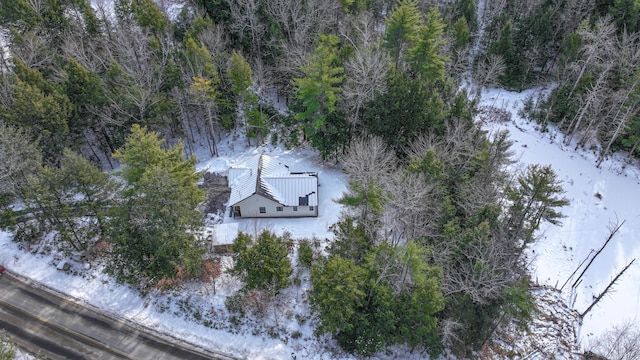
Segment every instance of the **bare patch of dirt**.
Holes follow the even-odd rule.
[[[226,205],[229,199],[231,190],[228,185],[228,179],[226,176],[209,172],[204,174],[204,180],[200,188],[206,192],[206,201],[201,206],[201,211],[206,214],[224,214],[226,209]]]

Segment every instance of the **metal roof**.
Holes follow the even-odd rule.
[[[307,206],[318,206],[317,188],[318,181],[317,172],[291,172],[288,166],[269,156],[260,154],[237,167],[232,167],[229,172],[229,185],[232,189],[229,201],[230,207],[256,193],[273,200],[285,206],[299,206],[301,197],[307,199]]]

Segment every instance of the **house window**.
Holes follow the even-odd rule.
[[[264,207],[259,207],[259,211],[261,214],[265,214],[266,212],[266,208]]]
[[[299,197],[299,206],[307,206],[308,204],[308,195],[307,195],[303,197]]]
[[[283,211],[283,207],[276,207],[276,211],[281,212]]]
[[[309,206],[309,210],[312,211],[314,211],[314,206]]]
[[[294,206],[293,209],[293,211],[298,211],[298,207],[296,206]]]

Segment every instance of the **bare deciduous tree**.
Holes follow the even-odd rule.
[[[360,138],[353,141],[346,155],[341,158],[343,168],[350,182],[361,184],[369,184],[378,181],[392,173],[396,169],[397,160],[394,153],[390,151],[382,139],[378,137],[372,136],[365,138]]]
[[[320,34],[326,33],[328,28],[337,28],[338,15],[341,5],[338,0],[311,0],[307,1],[289,0],[265,1],[265,10],[271,17],[279,23],[285,35],[285,39],[269,45],[280,49],[283,53],[282,57],[275,59],[274,76],[281,90],[287,92],[291,90],[291,78],[301,75],[300,68],[308,62],[308,58],[315,48],[317,39]]]
[[[581,126],[583,120],[587,117],[591,117],[592,119],[598,115],[603,106],[603,102],[606,98],[605,94],[609,91],[608,86],[607,78],[613,66],[613,63],[609,62],[605,68],[600,73],[596,81],[582,98],[582,103],[580,106],[580,110],[573,118],[567,127],[567,129],[571,134],[564,139],[565,144],[569,144],[573,138],[579,131],[583,130]],[[563,126],[564,118],[559,125]]]
[[[599,137],[602,141],[606,143],[601,151],[597,163],[598,168],[609,153],[611,147],[618,138],[624,134],[631,119],[637,115],[640,110],[640,103],[638,93],[638,86],[640,82],[640,72],[637,70],[640,65],[640,43],[638,42],[639,34],[634,34],[630,35],[624,32],[617,43],[616,60],[616,70],[620,78],[625,79],[624,86],[608,92],[608,112],[597,125],[597,129]]]
[[[392,175],[385,188],[388,193],[388,198],[383,208],[382,220],[385,232],[385,238],[394,246],[406,241],[420,239],[428,235],[432,235],[437,228],[439,219],[441,215],[441,195],[436,183],[429,181],[422,173],[407,173],[399,171]]]
[[[443,286],[446,296],[461,292],[470,296],[473,301],[480,304],[484,304],[493,299],[503,296],[504,291],[512,285],[517,275],[516,270],[519,269],[517,262],[517,257],[513,256],[513,251],[505,242],[491,236],[487,229],[474,229],[473,234],[469,234],[472,238],[468,240],[462,250],[462,256],[456,256],[453,264],[444,264],[445,275],[443,279]]]
[[[248,36],[251,44],[251,52],[253,56],[260,58],[260,44],[263,35],[266,29],[266,24],[261,21],[259,12],[263,2],[262,0],[232,0],[228,2],[230,8],[231,16],[233,20],[230,25],[232,30],[234,30],[239,36],[241,40],[246,36]]]
[[[200,278],[205,284],[209,282],[212,286],[213,294],[216,295],[216,285],[219,281],[219,279],[223,273],[222,265],[220,258],[214,258],[210,260],[204,261],[202,269],[200,271]]]
[[[378,137],[371,137],[367,138],[360,138],[353,141],[346,155],[341,158],[343,169],[347,176],[349,183],[350,191],[360,197],[362,201],[359,210],[358,219],[364,224],[368,220],[370,200],[374,197],[381,197],[380,192],[384,191],[385,185],[388,181],[390,174],[394,172],[397,166],[397,160],[395,154],[387,148],[382,139]],[[372,227],[369,231],[374,232],[377,231]]]
[[[349,118],[353,128],[358,125],[360,112],[361,107],[367,102],[373,100],[376,96],[386,92],[386,78],[389,67],[389,59],[385,52],[377,46],[360,49],[356,48],[355,54],[347,60],[344,67],[347,78],[347,81],[342,91],[345,107],[353,110],[352,114]]]
[[[32,32],[21,34],[21,42],[12,42],[9,47],[10,51],[12,55],[23,61],[30,67],[38,69],[42,69],[51,66],[55,60],[55,52],[51,51],[49,45],[49,41],[45,36]]]
[[[445,346],[452,347],[456,343],[460,342],[460,338],[457,332],[464,328],[463,324],[459,323],[459,322],[452,318],[447,318],[439,322],[440,333],[442,337],[442,342]]]
[[[614,360],[635,360],[640,359],[640,330],[637,323],[628,321],[621,325],[615,326],[610,330],[599,336],[591,340],[585,348],[594,353],[603,356],[607,359]]]
[[[491,87],[495,86],[499,84],[499,77],[504,74],[506,69],[506,65],[502,56],[496,55],[490,55],[486,60],[478,63],[476,68],[473,74],[474,81],[480,86],[484,86]]]
[[[566,68],[575,74],[575,81],[567,97],[571,99],[580,81],[585,74],[587,69],[593,71],[606,64],[614,53],[616,27],[610,17],[606,16],[598,19],[592,28],[585,22],[577,32],[584,43],[580,50],[582,56],[575,62],[570,65]]]

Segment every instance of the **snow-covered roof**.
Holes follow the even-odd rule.
[[[318,182],[317,172],[291,172],[289,166],[280,162],[276,159],[260,153],[240,166],[232,167],[229,171],[229,185],[231,192],[229,203],[232,206],[256,193],[273,200],[285,206],[297,206],[301,205],[318,206],[317,190]]]
[[[211,242],[212,246],[227,245],[232,244],[235,239],[238,235],[239,231],[238,223],[222,223],[220,224],[216,224],[212,226]]]

